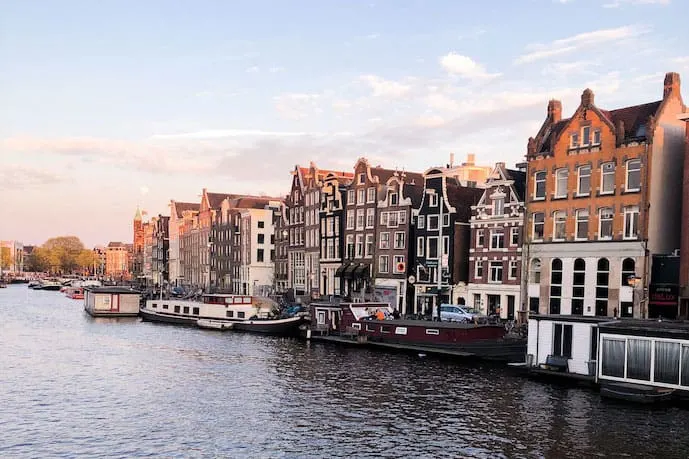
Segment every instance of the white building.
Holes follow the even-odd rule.
[[[19,273],[24,271],[24,246],[21,242],[13,240],[7,241],[0,241],[0,250],[5,253],[0,254],[3,258],[1,267],[4,272]]]
[[[169,282],[173,285],[181,284],[183,280],[183,271],[181,266],[180,245],[180,229],[184,226],[185,219],[189,219],[198,212],[199,205],[195,203],[176,202],[171,199],[170,208],[170,215],[168,233],[169,231],[169,256],[168,260],[169,270]]]
[[[279,208],[279,202],[274,202],[269,208],[261,209],[242,209],[239,213],[239,219],[240,249],[238,276],[233,279],[234,285],[234,292],[241,294],[263,296],[267,295],[272,291],[273,285],[275,250],[275,243],[273,209]]]

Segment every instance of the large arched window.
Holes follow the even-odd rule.
[[[541,274],[541,260],[537,258],[531,259],[529,274],[529,283],[536,284],[540,284]]]
[[[550,301],[549,307],[550,311],[550,314],[560,314],[561,310],[562,282],[562,275],[563,265],[562,260],[556,258],[552,260],[551,264]]]
[[[622,267],[621,286],[627,286],[631,284],[629,284],[630,278],[636,276],[635,267],[635,260],[631,258],[625,258],[622,263]]]
[[[605,258],[598,259],[597,268],[596,297],[595,307],[596,305],[596,316],[608,316],[609,271],[610,265],[609,260]]]
[[[585,275],[586,262],[581,258],[577,258],[574,262],[573,287],[572,302],[572,308],[571,313],[574,315],[583,315],[584,307]]]

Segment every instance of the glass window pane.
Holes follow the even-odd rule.
[[[689,345],[683,345],[682,348],[681,365],[682,369],[681,380],[681,385],[689,387]]]
[[[679,384],[679,379],[680,343],[665,342],[655,341],[654,381],[671,384]]]
[[[629,339],[628,341],[627,360],[627,378],[648,381],[650,380],[651,358],[651,340]]]
[[[623,340],[604,338],[602,341],[602,368],[601,370],[603,375],[624,378],[624,365],[625,341]]]

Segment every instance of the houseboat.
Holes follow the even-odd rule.
[[[526,338],[508,334],[504,326],[500,324],[486,324],[447,322],[420,320],[404,320],[393,317],[393,309],[386,303],[342,303],[338,305],[316,303],[311,305],[312,323],[306,334],[307,338],[328,341],[345,342],[349,340],[360,344],[433,354],[440,354],[471,358],[509,362],[523,362],[526,354]]]
[[[84,308],[87,313],[95,317],[134,317],[139,315],[140,292],[129,288],[117,286],[109,287],[93,287],[84,289]]]
[[[304,320],[301,315],[290,317],[281,317],[277,303],[267,298],[244,295],[222,294],[203,294],[199,300],[174,298],[147,300],[140,314],[143,320],[195,326],[203,328],[222,329],[272,334],[289,334],[296,333]]]
[[[68,287],[65,291],[65,293],[68,298],[75,299],[84,299],[84,289],[81,287]]]

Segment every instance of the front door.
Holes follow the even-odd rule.
[[[498,295],[487,295],[488,305],[488,315],[500,315],[500,296]]]
[[[510,320],[514,320],[515,312],[515,296],[511,295],[508,295],[507,298],[508,302],[507,319]]]

